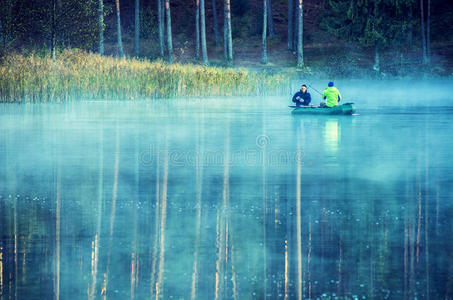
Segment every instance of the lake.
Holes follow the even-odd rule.
[[[386,105],[357,103],[357,116],[315,116],[291,115],[286,97],[277,98],[164,100],[131,102],[83,101],[60,104],[0,104],[0,299],[328,299],[451,299],[453,295],[453,137],[453,108],[451,99],[436,99],[435,105],[407,105],[396,100]]]

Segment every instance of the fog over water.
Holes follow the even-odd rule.
[[[368,299],[453,299],[453,215],[453,112],[452,79],[422,81],[408,80],[371,82],[363,80],[335,80],[343,96],[343,102],[354,102],[358,113],[352,116],[325,116],[291,115],[290,94],[276,97],[185,99],[142,101],[76,101],[58,104],[0,104],[0,299]],[[299,84],[307,83],[321,92],[327,81],[292,82],[295,93]],[[314,105],[322,98],[310,87]]]

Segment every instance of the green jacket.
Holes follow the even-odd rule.
[[[338,105],[338,101],[341,100],[341,95],[339,91],[336,87],[327,87],[323,92],[323,99],[326,99],[326,105],[329,107],[337,106]]]

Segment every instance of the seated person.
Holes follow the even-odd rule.
[[[298,106],[304,105],[302,106],[307,106],[309,105],[311,101],[311,96],[309,92],[308,94],[307,87],[304,83],[301,87],[300,91],[299,91],[293,96],[292,101],[293,102]]]
[[[321,103],[320,107],[333,107],[338,105],[338,103],[341,99],[341,95],[339,91],[335,86],[334,88],[334,84],[332,81],[328,83],[328,86],[323,92],[322,98],[327,101],[325,103]]]

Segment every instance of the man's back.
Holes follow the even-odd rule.
[[[338,105],[338,101],[341,99],[341,95],[339,91],[336,87],[332,86],[327,88],[326,88],[323,93],[323,99],[326,99],[326,105],[329,107],[337,106]]]

